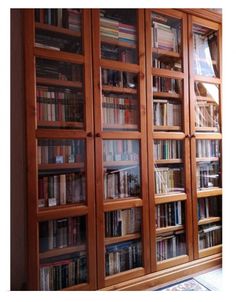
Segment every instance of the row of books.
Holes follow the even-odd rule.
[[[181,109],[181,105],[167,100],[160,100],[155,99],[153,103],[153,121],[154,125],[161,126],[180,126],[181,124],[181,118],[182,114]]]
[[[198,216],[198,220],[211,217],[221,217],[222,213],[221,203],[221,199],[217,196],[211,196],[213,197],[200,198],[198,199],[197,210]]]
[[[213,162],[211,163],[199,163],[197,166],[197,189],[201,189],[215,187],[219,187],[219,166],[218,162]]]
[[[185,233],[182,229],[181,231],[172,232],[164,234],[160,236],[157,236],[156,241],[156,257],[157,261],[163,261],[167,259],[175,257],[186,254],[186,240]]]
[[[120,41],[128,43],[131,45],[135,45],[136,43],[136,29],[134,25],[128,24],[123,23],[113,19],[102,16],[100,16],[100,30],[101,40],[105,40],[110,39],[117,41]]]
[[[80,10],[76,9],[36,9],[35,12],[35,18],[37,22],[40,22],[40,14],[41,12],[43,18],[42,22],[46,24],[70,29],[76,31],[80,31],[81,29],[81,14]]]
[[[106,246],[106,250],[105,259],[106,263],[105,267],[107,276],[116,274],[125,271],[138,267],[142,266],[142,249],[141,242],[136,240],[137,241],[128,241],[121,243]]]
[[[129,48],[129,49],[121,47],[116,46],[118,45],[113,45],[105,43],[102,43],[101,46],[101,57],[105,59],[107,59],[124,62],[127,63],[136,63],[137,61],[137,53],[136,49]]]
[[[36,61],[36,73],[37,77],[38,77],[61,80],[70,81],[78,81],[76,82],[82,81],[82,70],[81,65],[66,62],[49,60],[47,59],[37,58]]]
[[[158,167],[155,165],[154,173],[155,189],[155,194],[165,194],[173,192],[184,192],[183,175],[184,172],[182,167],[174,167],[176,168],[168,167]]]
[[[81,252],[69,257],[60,257],[60,259],[55,259],[55,261],[47,262],[49,263],[40,264],[40,289],[49,291],[58,290],[72,286],[77,284],[87,282],[87,256],[86,252]]]
[[[181,72],[182,70],[182,66],[181,61],[175,61],[171,60],[167,61],[162,61],[162,58],[157,57],[153,57],[153,65],[151,65],[155,68],[158,68],[172,70]]]
[[[200,226],[199,225],[199,230],[198,239],[199,249],[203,249],[208,248],[213,246],[218,245],[222,243],[222,226],[219,224],[208,224]]]
[[[153,92],[166,92],[174,94],[181,94],[182,92],[181,81],[176,79],[171,78],[167,78],[163,77],[153,76]]]
[[[39,121],[64,121],[83,122],[83,97],[82,93],[78,91],[74,91],[68,88],[64,89],[57,88],[53,87],[41,86],[37,86],[37,117]]]
[[[114,199],[131,197],[139,196],[140,192],[140,179],[139,170],[137,165],[119,169],[107,169],[105,170],[104,181],[104,198],[107,199]]]
[[[152,47],[157,48],[163,49],[169,51],[179,52],[181,43],[180,27],[171,27],[170,25],[162,23],[158,20],[158,16],[153,16],[152,21],[152,29],[151,27],[152,35],[151,33],[152,39]]]
[[[105,236],[108,237],[124,236],[125,235],[135,233],[139,233],[141,230],[141,209],[139,208],[132,208],[130,209],[126,209],[109,212],[105,212]]]
[[[82,140],[73,140],[62,139],[58,140],[48,139],[43,139],[38,141],[38,164],[45,164],[54,163],[58,164],[69,163],[75,163],[84,162],[84,141]]]
[[[207,157],[219,157],[220,153],[220,145],[218,140],[196,140],[196,155],[198,158]]]
[[[156,206],[155,217],[156,227],[159,228],[171,226],[183,225],[184,224],[185,216],[183,203],[180,200],[176,202],[161,204]]]
[[[132,73],[127,72],[119,71],[108,69],[102,69],[102,83],[103,85],[107,85],[124,88],[136,88],[137,84],[137,75]]]
[[[182,148],[182,142],[179,140],[155,140],[154,143],[154,158],[155,160],[166,159],[178,159],[182,158],[183,153]]]
[[[80,37],[76,37],[70,36],[65,37],[65,35],[59,33],[58,32],[56,36],[55,33],[51,34],[40,29],[36,29],[35,38],[35,47],[38,47],[52,50],[57,51],[61,51],[79,54],[82,53],[82,44],[81,39]]]
[[[38,183],[38,205],[40,208],[44,207],[48,207],[73,203],[77,203],[85,200],[86,193],[85,186],[85,177],[83,173],[76,172],[78,173],[59,174],[55,175],[43,176],[39,176]]]
[[[137,103],[137,99],[130,98],[119,97],[115,95],[108,95],[110,96],[103,95],[103,101],[102,105],[103,109],[103,124],[117,124],[121,125],[128,124],[137,124],[137,118],[138,112]]]
[[[196,104],[195,109],[195,123],[196,127],[218,127],[219,125],[219,110],[218,105],[213,104],[202,101],[198,101]]]
[[[104,140],[103,145],[103,158],[104,162],[115,161],[126,161],[124,160],[138,161],[139,159],[139,142],[136,140],[129,140],[123,139],[125,140]]]
[[[79,217],[72,217],[53,220],[45,221],[39,223],[39,249],[41,253],[50,250],[57,248],[63,248],[73,246],[77,246],[81,244],[85,243],[86,235],[86,219],[84,215]]]

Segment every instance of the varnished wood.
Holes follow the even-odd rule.
[[[182,72],[171,70],[164,69],[158,68],[154,68],[153,66],[152,70],[152,74],[155,76],[165,77],[170,78],[180,79],[180,80],[184,78],[184,74]]]
[[[36,130],[36,134],[37,138],[44,138],[67,139],[84,139],[87,137],[87,133],[84,131],[80,129],[76,130],[74,129],[70,129],[68,132],[68,129],[45,129],[41,128]]]
[[[56,79],[51,79],[47,78],[37,77],[36,82],[38,83],[36,84],[47,85],[58,86],[65,87],[78,88],[82,88],[82,83],[78,81],[71,81]]]
[[[205,257],[219,253],[223,252],[222,251],[222,245],[218,245],[216,246],[215,246],[201,250],[199,252],[199,258],[201,258]]]
[[[122,47],[134,49],[138,46],[137,45],[122,41],[116,40],[118,39],[107,38],[103,37],[101,40],[101,43],[104,43],[119,46],[117,47]]]
[[[124,93],[131,94],[137,94],[137,89],[132,88],[120,87],[106,85],[102,85],[102,90],[108,92],[122,93],[126,94]]]
[[[172,139],[181,140],[185,138],[185,133],[181,132],[167,132],[161,131],[163,132],[154,132],[153,135],[153,139],[164,140],[168,139]]]
[[[160,98],[168,98],[175,99],[179,99],[181,98],[180,94],[169,92],[153,92],[153,96]]]
[[[209,218],[205,218],[198,221],[198,225],[202,225],[210,223],[218,222],[221,221],[221,217],[207,217]]]
[[[135,64],[128,63],[117,61],[110,60],[106,59],[101,59],[100,63],[102,68],[106,69],[110,69],[114,70],[130,72],[136,73],[139,72],[139,65]]]
[[[105,287],[110,286],[114,284],[118,284],[124,281],[136,278],[137,277],[143,276],[145,271],[144,270],[143,268],[137,268],[122,272],[114,275],[108,276],[105,279]]]
[[[122,242],[129,240],[139,239],[141,238],[141,234],[139,233],[136,233],[132,234],[127,234],[123,236],[115,237],[106,237],[105,240],[105,245],[106,245]]]
[[[192,15],[199,17],[205,18],[205,19],[220,23],[222,23],[222,15],[218,13],[212,11],[208,9],[201,9],[197,8],[199,9],[177,9]]]
[[[44,252],[39,254],[39,258],[42,259],[46,259],[52,257],[62,256],[62,255],[75,253],[83,251],[86,251],[86,245],[80,245],[78,246],[68,247],[62,248],[58,248],[50,250]]]
[[[41,29],[42,30],[54,32],[67,35],[70,36],[81,37],[81,33],[76,31],[75,31],[65,28],[57,26],[46,24],[40,22],[36,22],[35,24],[35,28],[37,29]]]
[[[202,157],[200,158],[196,158],[196,162],[204,162],[215,161],[219,161],[219,157]]]
[[[166,233],[173,232],[181,230],[184,230],[184,226],[182,225],[177,225],[173,226],[170,226],[158,228],[156,230],[156,235],[162,234]]]
[[[83,123],[79,122],[62,121],[38,121],[37,124],[38,127],[45,127],[45,128],[50,127],[67,128],[81,128],[79,129],[83,128]]]
[[[206,197],[215,196],[222,195],[222,188],[211,188],[213,189],[208,189],[200,191],[197,191],[197,198],[202,198]]]
[[[143,203],[142,199],[136,198],[131,199],[127,198],[128,199],[110,200],[106,200],[104,203],[104,212],[106,212],[114,210],[127,209],[135,207],[140,207],[144,204]]]
[[[68,206],[60,207],[59,206],[54,209],[53,207],[49,207],[37,212],[39,213],[37,215],[38,221],[40,221],[49,220],[62,218],[69,217],[85,215],[89,214],[88,213],[88,207],[85,205],[74,204],[72,207],[72,205]]]
[[[179,256],[165,260],[157,262],[156,266],[158,271],[160,271],[170,267],[176,266],[185,263],[190,261],[188,260],[190,260],[188,255],[183,255]]]
[[[82,163],[69,163],[59,164],[53,163],[49,163],[47,164],[39,164],[38,167],[39,172],[41,170],[53,170],[70,169],[79,169],[84,168],[84,164]]]
[[[155,195],[155,204],[160,204],[164,203],[180,201],[188,199],[187,198],[187,194],[185,193],[175,193],[173,194],[167,194],[160,196],[162,195]]]
[[[154,164],[170,164],[183,163],[182,159],[177,158],[179,159],[162,159],[156,160],[155,159]]]

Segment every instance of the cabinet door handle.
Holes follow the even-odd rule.
[[[195,138],[196,137],[194,132],[191,136],[193,138]]]
[[[92,135],[93,137],[92,132],[88,132],[87,135],[87,137],[92,137]]]
[[[186,137],[184,138],[190,138],[192,137],[188,134],[184,136]]]
[[[100,133],[96,133],[96,137],[101,137],[101,134]]]

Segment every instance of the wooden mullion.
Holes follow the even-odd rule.
[[[34,9],[28,9],[24,11],[24,41],[25,49],[24,47],[25,67],[25,94],[27,106],[26,107],[26,120],[27,130],[26,134],[27,140],[27,201],[28,214],[27,227],[28,232],[27,241],[28,250],[27,259],[28,259],[27,266],[27,289],[32,290],[39,290],[39,260],[38,253],[39,253],[37,213],[38,207],[37,201],[38,197],[37,178],[37,161],[36,140],[35,133],[37,116],[36,115],[36,104],[35,69],[33,49],[33,45],[35,37],[34,34]]]

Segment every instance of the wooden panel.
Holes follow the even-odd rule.
[[[188,199],[187,198],[187,194],[185,193],[175,193],[173,194],[165,195],[161,196],[157,196],[156,194],[155,199],[155,204],[159,204],[163,203],[179,201]]]
[[[144,275],[144,269],[142,268],[136,268],[129,271],[122,272],[118,274],[111,276],[106,277],[105,282],[105,287],[110,286],[114,284],[118,284],[124,281],[128,280],[133,279],[136,277],[138,277]]]
[[[143,206],[143,202],[142,199],[138,199],[139,198],[135,199],[130,199],[118,200],[114,200],[109,202],[109,201],[104,202],[104,211],[106,212],[114,210],[126,209],[130,208]]]
[[[221,217],[207,217],[209,218],[205,218],[198,221],[198,225],[202,225],[210,223],[218,222],[222,220]]]
[[[81,37],[81,34],[82,33],[71,30],[69,30],[69,29],[56,26],[42,23],[36,22],[35,24],[35,28],[37,29],[41,29],[53,32],[55,32],[68,35],[69,36]],[[44,20],[40,21],[43,22],[43,21]],[[42,13],[42,10],[41,11]]]
[[[223,252],[222,251],[222,245],[219,245],[205,249],[199,251],[199,258],[201,258],[205,257],[219,253]]]
[[[64,129],[54,129],[56,130],[50,129],[37,129],[36,132],[36,137],[39,138],[44,138],[63,139],[84,139],[86,138],[86,134],[84,131],[80,130],[70,129],[69,131]]]
[[[197,198],[202,198],[206,197],[215,196],[222,195],[222,188],[212,188],[214,189],[209,189],[201,191],[197,191]]]
[[[154,132],[153,135],[153,139],[158,139],[162,140],[169,139],[174,139],[178,140],[178,139],[180,140],[185,138],[185,133],[177,132],[172,133],[170,132]]]
[[[176,266],[184,263],[189,262],[189,260],[190,260],[188,255],[184,255],[180,256],[177,257],[173,258],[172,258],[159,262],[157,262],[156,267],[157,271],[160,271],[170,267]]]
[[[154,76],[166,77],[169,78],[180,79],[180,80],[184,78],[184,74],[181,72],[176,71],[172,70],[162,69],[156,68],[152,68],[152,70],[151,71]]]
[[[38,212],[38,221],[41,221],[55,219],[78,216],[84,215],[88,214],[88,207],[84,205],[80,205],[82,206],[74,206],[62,207],[58,207],[55,209],[50,208],[46,208]]]
[[[198,17],[202,17],[209,20],[220,23],[222,22],[222,15],[211,11],[208,9],[201,9],[197,8],[199,9],[177,9],[179,10],[190,14]]]
[[[207,139],[209,140],[222,139],[222,134],[220,133],[195,133],[196,139]]]
[[[106,245],[122,242],[129,240],[133,240],[142,238],[140,233],[135,233],[133,234],[127,234],[123,236],[113,237],[106,237],[105,240],[105,245]]]
[[[101,59],[100,63],[102,68],[112,69],[120,71],[124,71],[128,72],[135,73],[139,72],[140,67],[136,64],[124,63],[124,62],[108,60],[106,59]]]

